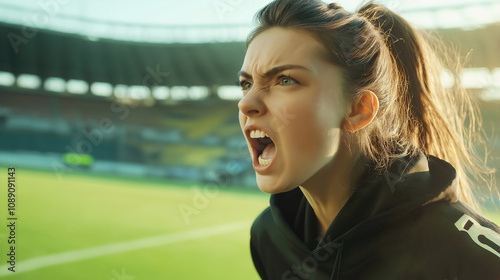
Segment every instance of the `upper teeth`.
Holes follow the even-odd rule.
[[[252,130],[250,133],[250,137],[253,138],[260,138],[269,137],[269,135],[263,131],[257,130]]]

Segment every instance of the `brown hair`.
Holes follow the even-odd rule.
[[[381,5],[370,2],[359,9],[357,13],[350,13],[336,3],[327,4],[317,0],[275,0],[259,11],[256,16],[259,26],[250,33],[247,40],[247,47],[259,33],[275,26],[305,30],[311,33],[324,47],[323,54],[324,58],[342,68],[343,90],[346,101],[351,102],[358,98],[361,91],[365,89],[373,91],[379,99],[379,110],[374,120],[366,127],[355,132],[361,152],[376,163],[376,170],[385,171],[395,158],[406,155],[416,155],[419,150],[447,161],[456,168],[459,190],[459,199],[476,209],[478,205],[471,191],[471,181],[465,172],[470,172],[475,178],[486,182],[491,189],[494,169],[490,169],[482,162],[474,151],[473,143],[484,143],[480,127],[481,121],[477,108],[463,87],[457,83],[452,89],[444,88],[441,82],[441,74],[447,61],[432,51],[436,46],[443,50],[443,44],[428,34],[418,31],[400,16]]]

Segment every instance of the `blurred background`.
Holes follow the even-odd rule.
[[[258,279],[249,252],[249,229],[252,221],[268,204],[268,196],[258,190],[247,148],[239,127],[237,103],[241,95],[236,75],[241,66],[245,52],[244,40],[254,24],[253,15],[269,1],[220,0],[187,2],[168,0],[127,1],[103,0],[99,1],[41,0],[12,1],[0,0],[0,183],[7,185],[7,166],[16,167],[16,273],[8,272],[7,189],[1,191],[0,278],[23,279]],[[461,82],[480,106],[487,142],[489,164],[498,170],[500,166],[500,1],[432,1],[377,1],[400,13],[418,28],[431,31],[467,60],[462,73],[443,72],[442,81],[449,88]],[[486,216],[500,223],[499,202],[484,185],[479,185],[479,196]],[[338,1],[347,10],[354,11],[362,1]]]

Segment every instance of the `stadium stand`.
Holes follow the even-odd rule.
[[[230,174],[233,184],[255,187],[255,181],[245,142],[241,133],[237,117],[237,102],[233,100],[222,100],[216,92],[220,86],[234,86],[237,82],[236,74],[243,58],[245,47],[243,42],[193,43],[145,43],[87,38],[83,36],[44,30],[39,30],[28,42],[0,40],[0,74],[13,75],[15,83],[0,85],[0,164],[15,164],[49,169],[80,168],[70,164],[78,161],[78,154],[92,155],[93,161],[86,169],[95,172],[129,175],[165,177],[206,181]],[[465,67],[482,67],[491,70],[498,69],[499,54],[496,50],[500,26],[496,24],[473,30],[449,29],[436,31],[446,43],[461,45],[461,54],[465,57],[470,49],[481,49]],[[489,153],[498,154],[500,150],[500,137],[494,129],[498,126],[498,101],[481,102],[486,134],[493,135],[489,142]],[[153,97],[150,93],[158,87],[188,89],[201,86],[209,92],[199,100],[191,100],[187,91],[180,91],[181,98],[177,100],[170,95],[164,99]],[[23,36],[23,26],[0,24],[0,34]],[[40,84],[32,87],[20,85],[19,78],[27,73],[40,78]],[[91,90],[93,83],[101,83],[110,91],[100,96]],[[53,78],[62,81],[58,88],[47,89],[47,81]],[[80,83],[80,92],[69,91],[69,81]],[[141,97],[135,98],[130,94],[132,87],[137,87]],[[483,89],[471,89],[471,94],[480,97]],[[103,121],[114,129],[101,130]],[[500,166],[500,159],[493,159],[493,166]],[[64,160],[65,153],[67,158],[76,155],[70,162]],[[477,42],[486,42],[481,47]]]

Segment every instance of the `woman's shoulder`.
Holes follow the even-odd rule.
[[[475,241],[475,235],[489,236],[493,243],[500,242],[500,227],[496,224],[475,210],[463,203],[459,201],[455,203],[440,203],[432,204],[422,207],[422,216],[431,223],[438,223],[442,226],[450,229],[456,234],[470,237],[471,241]],[[497,244],[499,249],[500,249],[500,244]],[[500,250],[498,253],[500,258]]]
[[[450,254],[449,259],[461,265],[457,269],[462,272],[462,275],[470,275],[472,277],[474,273],[484,273],[489,276],[495,271],[496,277],[500,277],[500,227],[476,211],[471,208],[459,201],[455,203],[439,203],[422,207],[422,211],[421,215],[415,222],[417,228],[422,235],[422,240],[431,245],[426,247],[436,251],[442,250]],[[483,279],[491,279],[487,277]]]
[[[366,222],[350,234],[346,234],[346,238],[344,259],[351,259],[361,271],[368,273],[390,273],[394,267],[399,267],[404,275],[418,275],[422,277],[410,279],[474,279],[500,279],[500,232],[499,227],[482,215],[460,202],[451,203],[441,202],[427,204],[422,207],[418,207],[404,214],[400,213],[389,213],[376,219]],[[362,260],[371,258],[380,261],[364,264]]]

